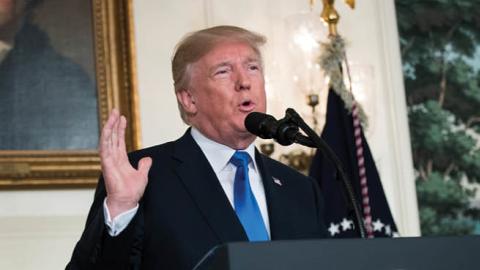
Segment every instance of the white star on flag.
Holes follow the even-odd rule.
[[[344,218],[341,223],[340,223],[342,227],[342,231],[346,231],[350,229],[354,229],[352,227],[353,225],[353,221],[349,220],[348,220],[345,218]]]
[[[390,225],[386,225],[385,228],[385,234],[389,236],[393,235],[392,234],[391,228]]]
[[[380,231],[381,233],[381,231],[384,226],[384,224],[379,220],[381,219],[377,219],[376,221],[372,223],[373,227],[374,232],[375,231]]]
[[[328,231],[330,232],[331,236],[334,236],[335,234],[339,234],[339,225],[332,223],[331,223],[329,228]]]

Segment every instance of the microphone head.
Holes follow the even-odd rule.
[[[249,113],[245,119],[245,126],[247,130],[251,133],[264,139],[269,139],[274,138],[278,128],[278,124],[276,119],[270,115],[258,112]]]

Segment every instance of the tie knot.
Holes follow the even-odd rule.
[[[236,151],[230,160],[231,163],[237,167],[241,167],[242,166],[246,168],[247,168],[249,163],[251,159],[250,156],[247,152],[243,151]]]

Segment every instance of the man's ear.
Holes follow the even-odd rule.
[[[182,106],[185,112],[189,114],[196,114],[197,110],[197,108],[195,98],[192,94],[190,90],[186,89],[181,90],[176,92],[177,99]]]

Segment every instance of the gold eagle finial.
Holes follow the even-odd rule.
[[[337,24],[340,18],[340,17],[334,6],[334,4],[335,0],[323,0],[323,9],[320,15],[324,22],[328,24],[329,30],[329,34],[333,36],[337,35]],[[346,4],[351,8],[354,9],[355,7],[355,0],[345,0]]]

